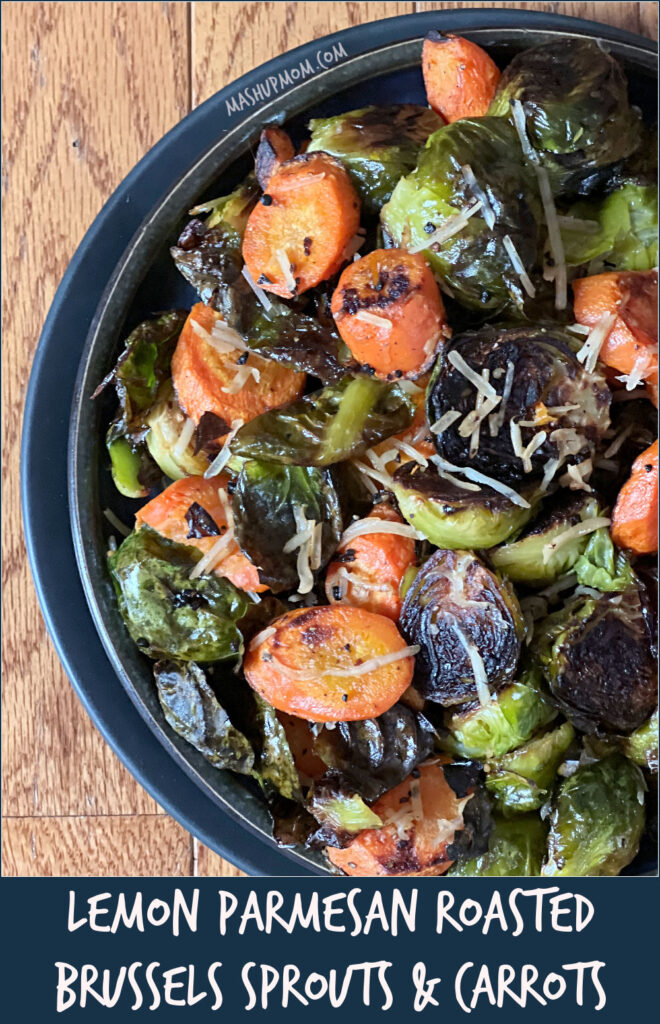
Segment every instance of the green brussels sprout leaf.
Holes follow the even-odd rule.
[[[607,528],[603,527],[591,535],[582,554],[575,563],[574,568],[580,584],[591,587],[602,592],[623,592],[634,586],[635,577],[629,561],[624,552],[616,551]]]
[[[529,814],[509,820],[495,817],[493,830],[490,836],[488,850],[474,859],[456,862],[448,871],[448,876],[467,877],[505,877],[509,876],[530,877],[539,875],[545,852],[547,829],[537,815]]]
[[[570,723],[566,722],[556,728],[534,736],[527,743],[488,763],[486,773],[486,787],[496,802],[499,811],[505,815],[522,813],[539,809],[546,801],[554,783],[557,771],[574,739],[575,733]]]

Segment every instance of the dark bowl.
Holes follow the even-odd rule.
[[[217,770],[167,726],[156,696],[149,662],[138,652],[124,629],[106,567],[107,540],[112,530],[101,511],[108,507],[124,521],[130,521],[137,504],[120,498],[111,484],[103,440],[113,398],[90,401],[93,391],[115,361],[121,342],[136,323],[160,309],[191,305],[197,298],[175,269],[168,254],[193,204],[229,191],[245,174],[263,124],[274,121],[285,123],[295,137],[300,135],[308,118],[378,102],[426,102],[419,65],[422,39],[431,26],[462,32],[488,49],[498,63],[503,64],[518,50],[559,37],[580,35],[599,36],[627,68],[632,100],[654,118],[656,58],[652,42],[591,23],[526,13],[472,11],[450,17],[441,12],[397,19],[400,41],[380,45],[383,26],[391,26],[393,20],[360,27],[367,51],[320,72],[229,124],[220,107],[218,123],[225,130],[182,176],[178,176],[139,227],[117,265],[101,297],[82,351],[71,414],[69,442],[69,501],[76,558],[88,605],[107,656],[139,714],[178,766],[223,811],[268,842],[270,833],[269,816],[256,790],[242,777]],[[286,851],[300,873],[326,871],[320,856],[304,851]],[[241,865],[241,849],[229,849],[211,830],[210,843]],[[168,802],[181,823],[195,830],[182,804]],[[319,50],[326,41],[318,41],[295,52],[296,60]],[[79,679],[76,684],[83,689],[92,683]],[[346,40],[351,32],[336,38]]]

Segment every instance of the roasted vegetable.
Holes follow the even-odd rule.
[[[425,88],[429,105],[449,122],[468,117],[478,117],[486,115],[496,90],[500,75],[499,70],[488,54],[475,43],[462,37],[433,30],[425,38],[422,53],[422,67]]]
[[[632,155],[641,143],[641,118],[628,102],[626,77],[621,65],[594,40],[581,37],[560,40],[522,51],[513,58],[502,75],[488,114],[513,118],[512,100],[522,104],[526,132],[529,142],[548,173],[555,191],[576,191],[581,181],[600,169]]]
[[[649,719],[628,736],[616,736],[611,734],[603,737],[592,736],[585,736],[585,748],[588,754],[596,758],[606,757],[614,751],[618,751],[626,756],[631,761],[653,774],[658,774],[658,710],[656,709]]]
[[[275,592],[298,587],[302,582],[300,572],[301,554],[307,568],[317,572],[324,568],[339,543],[343,525],[340,503],[329,471],[310,467],[289,466],[248,460],[241,470],[235,485],[232,501],[236,539],[243,552],[258,570],[258,579]],[[300,536],[300,543],[293,549],[288,545],[292,538],[304,533],[306,528],[308,536]],[[315,527],[321,536],[315,539]],[[303,519],[308,525],[303,528]]]
[[[349,250],[360,225],[360,202],[346,170],[340,162],[326,153],[306,153],[284,163],[270,177],[267,192],[250,214],[243,239],[242,252],[246,266],[254,281],[267,291],[288,299],[301,294],[333,276],[350,255]]]
[[[162,395],[148,414],[145,421],[149,429],[146,438],[146,444],[150,455],[164,474],[172,480],[177,480],[187,476],[202,476],[209,466],[209,460],[203,451],[196,451],[196,439],[193,435],[184,450],[180,453],[177,443],[180,437],[186,418],[179,406],[171,387],[165,385],[162,390]]]
[[[113,481],[118,491],[126,497],[136,499],[143,498],[147,496],[151,487],[156,484],[159,475],[158,468],[143,445],[133,446],[124,436],[119,436],[113,439],[109,433],[107,440],[107,444]]]
[[[407,591],[400,619],[401,630],[411,644],[419,644],[421,648],[416,661],[415,685],[425,697],[449,706],[477,698],[488,706],[492,689],[499,687],[514,675],[520,653],[523,628],[521,612],[512,589],[495,575],[471,552],[442,550],[435,552],[423,565]]]
[[[530,877],[539,875],[545,852],[547,829],[537,815],[529,814],[512,820],[495,817],[493,830],[490,836],[488,850],[476,858],[457,862],[450,868],[448,875],[462,877],[493,877],[522,876]]]
[[[431,427],[451,412],[461,415],[434,436],[437,452],[445,462],[462,467],[468,466],[514,488],[522,482],[538,481],[549,469],[546,486],[562,466],[587,462],[595,453],[595,447],[609,426],[610,393],[601,374],[583,369],[570,348],[575,341],[556,324],[506,329],[490,326],[455,337],[439,358],[427,391],[427,414]]]
[[[657,669],[653,651],[653,629],[643,584],[635,578],[622,594],[576,594],[559,610],[536,626],[534,645],[555,702],[574,725],[583,731],[630,732],[642,724],[655,708],[657,700]]]
[[[275,125],[270,125],[262,130],[255,158],[255,173],[260,187],[265,192],[271,176],[281,165],[295,156],[295,149],[287,132]]]
[[[438,547],[456,549],[482,549],[501,542],[519,530],[533,514],[533,493],[529,494],[530,502],[525,501],[526,507],[514,503],[504,495],[488,487],[454,482],[430,466],[423,469],[417,464],[408,462],[396,470],[394,477],[394,492],[403,515],[412,526]]]
[[[495,800],[499,811],[504,814],[519,813],[538,809],[545,803],[555,782],[557,771],[574,739],[575,733],[570,723],[566,722],[556,728],[534,736],[528,742],[497,759],[487,764],[486,783],[487,790]]]
[[[638,555],[655,554],[658,549],[658,443],[657,438],[650,447],[637,458],[633,464],[631,475],[619,494],[613,513],[612,522],[612,537],[616,543]]]
[[[381,107],[368,107],[329,117],[313,119],[309,125],[311,137],[307,152],[324,151],[339,159],[346,167],[367,213],[376,213],[390,197],[394,188],[401,177],[414,169],[419,152],[429,136],[444,124],[444,120],[428,108],[409,104]]]
[[[605,270],[649,271],[658,265],[658,191],[656,185],[644,185],[630,180],[600,200],[583,200],[571,206],[560,222],[562,242],[567,265],[574,266],[589,264],[589,274],[597,274]]]
[[[553,803],[551,815],[547,858],[541,870],[542,876],[616,876],[636,855],[644,826],[644,781],[640,770],[623,756],[615,754],[594,764],[583,766],[562,783]]]
[[[186,661],[210,662],[235,658],[241,654],[243,643],[237,623],[246,612],[249,599],[225,579],[211,574],[191,580],[190,575],[202,554],[195,548],[170,541],[146,526],[130,535],[108,559],[121,613],[131,637],[142,652],[154,658],[170,658]]]
[[[276,619],[267,630],[252,640],[243,665],[245,675],[251,686],[279,710],[316,722],[341,722],[376,717],[394,705],[412,682],[415,649],[408,648],[391,619],[356,608],[335,605],[299,609]]]
[[[251,349],[269,359],[283,364],[298,371],[312,374],[326,384],[336,384],[349,372],[358,368],[336,331],[333,325],[287,307],[282,303],[272,302],[268,315],[252,295],[249,306],[249,314],[244,312],[242,334]]]
[[[328,779],[314,785],[305,806],[320,825],[306,844],[313,846],[325,845],[340,848],[347,846],[357,834],[366,829],[379,828],[382,824],[380,817],[366,804],[359,794],[344,791],[335,779]]]
[[[489,560],[496,570],[514,582],[534,586],[541,586],[551,583],[571,570],[590,543],[590,536],[578,532],[568,533],[575,527],[599,516],[598,502],[591,495],[581,493],[568,495],[561,492],[542,508],[540,516],[512,541],[489,551]]]
[[[292,404],[257,417],[240,429],[230,444],[233,455],[288,464],[326,466],[359,454],[379,441],[404,429],[412,421],[414,410],[412,401],[400,387],[366,377],[344,378],[339,384],[307,395]]]
[[[454,297],[463,305],[491,315],[507,306],[514,309],[523,305],[524,293],[518,272],[514,268],[503,239],[508,236],[523,266],[531,270],[536,265],[538,197],[533,175],[524,165],[516,132],[504,118],[483,118],[458,120],[433,134],[421,154],[416,170],[401,180],[381,213],[384,235],[392,245],[424,252],[432,268]],[[469,218],[464,215],[476,202],[485,200],[487,207],[481,206]]]
[[[448,710],[444,716],[445,731],[439,741],[441,748],[460,756],[487,759],[497,758],[524,743],[540,728],[546,725],[556,717],[557,712],[541,690],[541,673],[534,669],[527,669],[522,672],[520,680],[505,685],[492,696],[490,701],[484,707],[477,701],[471,701],[457,708]]]
[[[635,578],[629,560],[623,552],[615,550],[609,531],[603,527],[590,535],[585,549],[575,563],[574,570],[580,584],[604,592],[622,592],[634,586]]]

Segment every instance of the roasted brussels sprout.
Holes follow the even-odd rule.
[[[357,834],[365,829],[380,828],[383,824],[381,819],[364,801],[360,795],[345,790],[338,778],[332,777],[314,784],[306,802],[307,811],[312,814],[319,826],[307,842],[312,846],[324,845],[340,848],[346,847]]]
[[[118,491],[125,497],[136,499],[147,497],[151,486],[155,485],[158,474],[156,467],[143,445],[133,446],[123,435],[114,439],[108,438],[107,445],[113,481]]]
[[[403,634],[411,644],[419,644],[421,649],[416,659],[415,686],[426,698],[449,706],[477,699],[489,708],[491,701],[491,690],[500,686],[514,675],[519,657],[524,630],[518,602],[510,586],[503,582],[469,551],[441,550],[435,552],[423,565],[406,593],[399,624]]]
[[[605,737],[589,736],[585,737],[585,748],[588,754],[597,758],[602,758],[617,750],[636,764],[654,774],[658,773],[658,710],[656,709],[651,717],[637,729],[628,736],[619,736],[609,735]]]
[[[583,766],[562,783],[554,800],[551,814],[547,858],[541,870],[542,876],[616,876],[636,855],[644,827],[644,802],[645,784],[640,769],[620,754],[614,754],[596,763]]]
[[[544,804],[555,781],[557,771],[574,739],[575,733],[570,723],[566,722],[556,728],[534,736],[524,745],[489,763],[486,772],[486,787],[496,802],[499,811],[505,815],[536,810]]]
[[[522,106],[528,140],[548,173],[555,192],[576,190],[580,182],[599,169],[628,157],[641,144],[641,118],[628,102],[626,77],[621,65],[594,40],[574,37],[560,40],[522,51],[514,57],[502,74],[488,114],[513,118],[512,101],[518,101]]]
[[[490,562],[497,571],[516,583],[538,586],[549,584],[570,571],[583,553],[589,542],[589,536],[572,535],[565,543],[557,543],[569,529],[599,515],[598,502],[591,496],[581,493],[573,495],[560,492],[543,509],[539,517],[512,541],[489,551]]]
[[[210,574],[192,580],[189,575],[201,557],[201,552],[193,546],[179,544],[166,539],[147,526],[143,526],[139,531],[133,532],[107,560],[118,597],[119,608],[131,637],[142,652],[154,658],[164,657],[185,661],[211,662],[235,657],[241,654],[243,642],[237,623],[246,612],[249,599],[226,579]]]
[[[329,562],[339,542],[343,527],[340,503],[329,471],[305,466],[290,466],[248,460],[240,471],[232,499],[236,538],[242,551],[259,570],[259,579],[275,592],[297,587],[300,581],[298,566],[300,548],[287,549],[288,542],[301,532],[303,519],[309,524],[310,564],[316,573]],[[320,545],[315,553],[313,531],[318,523],[321,527]]]
[[[249,313],[244,309],[240,329],[246,341],[255,352],[298,371],[310,373],[326,384],[337,384],[347,373],[359,369],[336,331],[333,324],[291,309],[273,299],[267,316],[253,295],[249,302]]]
[[[518,680],[504,686],[493,695],[489,703],[483,707],[478,701],[471,701],[460,707],[446,712],[444,718],[445,732],[440,736],[439,743],[441,748],[457,755],[481,759],[497,758],[524,743],[540,728],[547,725],[558,713],[541,690],[541,673],[534,669],[526,669]]]
[[[570,347],[575,341],[556,324],[508,329],[488,326],[455,337],[438,360],[427,390],[427,416],[432,427],[449,414],[461,414],[433,436],[437,452],[444,461],[460,467],[468,466],[515,488],[523,481],[537,481],[547,470],[550,480],[563,464],[577,464],[591,458],[609,425],[610,392],[601,374],[587,372],[578,362]]]
[[[635,586],[635,577],[627,556],[621,551],[616,551],[607,528],[603,527],[590,536],[583,552],[577,560],[574,567],[579,583],[603,592],[621,592]]]
[[[342,161],[348,169],[366,212],[376,213],[390,197],[399,179],[414,169],[419,152],[430,135],[444,125],[444,119],[428,108],[409,104],[381,107],[368,107],[329,117],[313,119],[310,123],[311,139],[306,152],[320,150],[329,153]]]
[[[149,453],[164,474],[172,480],[177,480],[189,475],[196,476],[202,475],[209,466],[209,460],[204,453],[195,451],[195,438],[193,437],[184,451],[179,455],[176,447],[185,418],[176,400],[171,386],[165,385],[162,396],[146,417],[146,424],[149,429],[145,439]]]
[[[658,191],[656,185],[644,185],[632,181],[624,184],[599,201],[583,200],[570,207],[560,222],[562,240],[567,266],[588,264],[589,275],[612,270],[649,271],[658,265]]]
[[[657,677],[652,623],[643,584],[635,579],[624,592],[599,595],[596,590],[586,594],[577,592],[562,608],[536,626],[534,645],[554,700],[569,720],[578,728],[586,732],[601,731],[626,734],[640,726],[654,710],[657,700]]]
[[[394,492],[402,514],[410,524],[436,546],[453,549],[484,549],[501,542],[524,526],[533,513],[533,506],[523,507],[515,504],[499,492],[485,486],[471,490],[450,481],[430,467],[423,469],[416,463],[406,463],[394,473]]]
[[[257,416],[240,429],[231,443],[232,454],[247,458],[294,465],[327,466],[358,454],[387,437],[400,432],[411,424],[414,414],[414,406],[409,396],[398,385],[385,383],[368,376],[345,378],[338,384],[307,395],[288,405]]]
[[[469,877],[539,876],[545,852],[547,829],[537,815],[530,814],[510,820],[495,817],[493,830],[490,836],[488,851],[473,859],[456,862],[448,872],[448,876]]]
[[[416,169],[398,183],[390,200],[380,212],[385,240],[398,247],[421,249],[427,239],[429,244],[423,250],[432,268],[460,304],[492,315],[507,306],[514,309],[523,305],[524,291],[504,241],[507,235],[524,268],[534,268],[537,252],[538,193],[533,173],[524,164],[520,144],[514,128],[503,118],[484,117],[458,120],[435,132],[422,150]],[[460,214],[464,216],[447,228],[442,237],[434,236],[435,231]],[[485,205],[468,218],[465,213],[478,200]]]

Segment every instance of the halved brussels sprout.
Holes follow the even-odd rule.
[[[176,446],[185,418],[174,396],[173,389],[169,386],[163,396],[148,414],[146,421],[149,431],[146,437],[146,444],[151,456],[166,476],[173,480],[181,479],[186,476],[202,476],[209,465],[209,460],[203,452],[194,453],[195,441],[194,436],[181,454],[176,453]]]
[[[539,875],[545,853],[547,830],[543,823],[537,815],[530,814],[510,820],[495,817],[493,830],[490,837],[488,851],[475,858],[455,863],[448,872],[448,876],[469,877],[490,877],[525,876],[530,877]]]
[[[489,115],[512,117],[511,102],[517,100],[522,104],[529,142],[546,168],[556,191],[575,189],[581,180],[598,169],[628,157],[641,143],[641,117],[628,102],[626,76],[620,64],[594,40],[574,37],[523,50],[513,58],[501,76],[495,96],[489,109]]]
[[[402,632],[410,644],[419,644],[421,649],[416,659],[415,686],[428,699],[448,706],[478,698],[489,706],[493,699],[489,692],[511,678],[516,669],[524,633],[523,620],[517,600],[511,588],[488,569],[471,551],[441,550],[435,552],[421,567],[406,594],[399,623]]]
[[[615,736],[611,735],[603,738],[595,736],[585,736],[585,749],[593,756],[599,758],[604,757],[616,750],[624,754],[630,760],[653,774],[657,774],[659,762],[658,753],[659,742],[658,729],[658,710],[656,709],[651,717],[637,729],[628,736]]]
[[[524,743],[539,729],[546,725],[557,716],[557,712],[541,690],[541,673],[535,669],[529,669],[522,674],[520,679],[504,686],[494,694],[487,705],[483,706],[477,701],[472,701],[454,710],[445,713],[444,724],[447,732],[442,734],[439,741],[441,748],[458,755],[485,760],[500,756]]]
[[[329,117],[313,119],[310,123],[311,139],[306,152],[322,150],[341,160],[347,168],[367,212],[377,212],[390,197],[399,179],[414,169],[421,148],[431,134],[444,125],[444,119],[429,108],[410,104],[368,107]]]
[[[394,490],[402,515],[435,546],[452,549],[484,549],[501,542],[524,526],[534,512],[532,504],[527,508],[516,505],[503,495],[487,487],[471,490],[467,490],[441,476],[431,467],[423,469],[416,463],[406,463],[394,473]]]
[[[367,805],[359,794],[347,792],[335,777],[315,783],[306,802],[306,807],[320,825],[313,835],[313,845],[325,845],[341,848],[347,845],[357,834],[365,829],[379,829],[383,823],[380,817]]]
[[[637,579],[622,593],[610,593],[600,596],[577,593],[559,610],[536,625],[534,645],[555,702],[576,727],[587,732],[603,730],[614,733],[628,733],[637,728],[652,714],[657,702],[657,670],[654,655],[654,635],[643,585]]]
[[[525,268],[533,269],[536,261],[537,243],[538,191],[533,173],[524,165],[520,144],[514,128],[503,118],[484,117],[459,120],[438,130],[430,137],[420,155],[417,168],[400,181],[381,213],[384,236],[394,246],[419,248],[430,238],[429,246],[423,250],[432,268],[462,305],[492,314],[509,305],[512,309],[522,306],[524,297],[521,281],[503,241],[508,236]],[[462,223],[460,230],[440,241],[431,238],[435,230],[473,205],[484,196],[490,208],[485,216],[495,220],[492,231],[486,224],[483,208]]]
[[[563,464],[579,463],[592,457],[609,424],[610,392],[601,374],[586,372],[570,348],[576,341],[556,324],[510,328],[488,326],[456,336],[439,357],[427,390],[427,416],[431,427],[450,413],[461,414],[433,438],[440,458],[459,467],[471,467],[515,488],[520,482],[538,480],[552,460],[560,460],[555,467],[555,475]],[[474,444],[472,425],[479,422],[478,444]],[[481,404],[486,402],[487,420],[480,417]],[[477,388],[473,381],[475,377],[485,382]]]
[[[560,222],[562,240],[567,266],[589,265],[588,274],[596,274],[610,270],[649,271],[658,265],[658,191],[656,185],[645,185],[630,180],[599,201],[583,200],[570,207]]]
[[[542,876],[616,876],[635,857],[644,828],[645,815],[644,806],[645,783],[640,769],[620,754],[614,754],[596,763],[580,767],[573,775],[562,783],[554,800],[551,814],[547,858],[541,870]]]
[[[518,813],[536,810],[544,804],[555,781],[557,771],[574,739],[575,733],[570,723],[566,722],[556,728],[534,736],[524,745],[489,763],[486,767],[486,786],[501,812],[505,814]]]
[[[514,540],[490,551],[489,558],[494,568],[514,582],[535,586],[547,585],[571,570],[586,548],[589,541],[589,536],[576,536],[555,548],[551,547],[570,528],[599,514],[598,502],[592,497],[582,493],[573,495],[560,492],[543,509],[541,515]]]
[[[577,560],[574,567],[579,583],[603,592],[622,592],[635,585],[635,577],[628,558],[623,551],[616,551],[607,528],[603,527],[591,534],[583,552]]]

